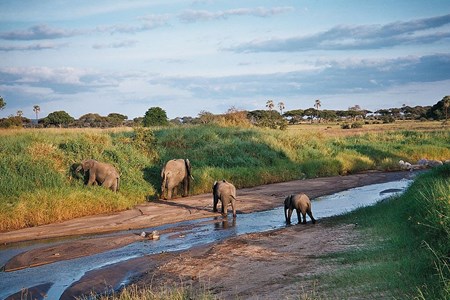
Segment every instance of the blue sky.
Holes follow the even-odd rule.
[[[165,110],[169,118],[198,115],[200,111],[223,113],[232,107],[248,110],[265,109],[266,100],[285,103],[285,110],[311,108],[319,98],[323,109],[344,109],[356,105],[371,110],[409,105],[432,105],[450,93],[450,0],[416,1],[353,0],[277,1],[220,1],[136,0],[132,1],[0,0],[0,94],[7,104],[0,117],[5,117],[22,110],[25,117],[34,118],[33,105],[40,105],[42,117],[54,111],[63,110],[76,118],[87,113],[107,114],[115,112],[127,115],[130,119],[141,116],[151,107],[159,106]]]

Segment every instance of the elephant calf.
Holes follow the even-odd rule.
[[[228,205],[231,203],[234,219],[236,216],[236,190],[233,184],[230,183],[225,180],[220,181],[215,181],[213,187],[213,211],[217,213],[217,205],[220,198],[222,203],[221,212],[223,216],[227,216],[228,212]]]
[[[296,195],[291,195],[285,198],[284,203],[284,210],[286,222],[287,224],[291,224],[291,219],[292,211],[295,209],[297,213],[298,221],[299,225],[301,223],[301,219],[300,215],[300,211],[303,217],[303,224],[306,224],[306,213],[311,218],[313,225],[316,221],[312,214],[311,206],[311,202],[306,194],[298,194]]]
[[[115,167],[109,164],[96,161],[97,160],[90,159],[84,160],[81,164],[76,170],[77,173],[83,168],[84,173],[89,172],[89,178],[86,185],[93,185],[97,184],[116,192],[119,190],[120,177],[119,173]]]

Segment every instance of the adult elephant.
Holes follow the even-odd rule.
[[[190,190],[191,180],[193,180],[192,171],[191,165],[189,159],[174,159],[168,161],[162,169],[161,174],[162,181],[161,188],[161,199],[172,199],[172,195],[176,196],[178,187],[181,184],[183,184],[183,197],[187,196]],[[167,197],[165,197],[166,191],[167,193]]]
[[[306,194],[298,194],[294,195],[286,196],[284,203],[284,210],[286,223],[289,224],[291,223],[291,216],[294,209],[295,209],[297,213],[298,222],[300,225],[301,221],[300,213],[302,214],[303,220],[302,224],[306,224],[306,213],[310,217],[313,224],[316,222],[312,214],[311,202],[309,198]]]
[[[119,189],[120,181],[120,177],[119,173],[116,168],[112,165],[107,163],[103,163],[92,159],[88,159],[81,162],[81,165],[77,167],[76,172],[79,172],[82,168],[85,174],[89,173],[88,181],[87,181],[86,185],[93,185],[97,184],[106,188],[110,189],[116,193]]]
[[[228,207],[231,203],[234,219],[236,216],[236,190],[233,184],[230,183],[225,180],[221,180],[223,181],[218,181],[214,182],[213,189],[213,211],[217,213],[217,206],[219,199],[222,203],[221,212],[224,217],[228,215]]]

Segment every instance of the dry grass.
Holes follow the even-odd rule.
[[[346,129],[342,129],[340,124],[332,123],[315,123],[311,124],[307,123],[288,126],[288,131],[311,133],[316,133],[323,134],[329,137],[341,137],[357,135],[361,135],[367,133],[373,133],[389,131],[399,131],[403,130],[420,131],[449,130],[450,132],[450,126],[446,125],[443,125],[441,121],[430,121],[422,122],[406,120],[404,121],[397,121],[393,123],[381,124],[365,124],[362,128]]]

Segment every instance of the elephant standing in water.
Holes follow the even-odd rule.
[[[110,164],[106,163],[99,162],[95,160],[91,159],[86,160],[82,161],[81,165],[77,167],[76,172],[78,172],[83,168],[84,173],[89,172],[89,177],[86,185],[93,185],[97,184],[106,188],[110,189],[115,192],[119,191],[120,177],[119,173],[115,167]]]
[[[301,221],[300,212],[301,212],[303,219],[303,224],[306,224],[306,213],[310,217],[313,224],[316,222],[312,214],[311,206],[311,202],[306,194],[298,194],[296,195],[291,195],[285,198],[284,203],[284,210],[286,222],[287,224],[291,224],[291,216],[294,209],[295,209],[297,213],[298,222],[300,225]]]
[[[217,213],[217,205],[220,198],[222,203],[221,212],[223,216],[227,216],[228,211],[228,205],[231,203],[234,219],[236,216],[236,190],[233,184],[230,183],[225,180],[221,180],[223,181],[218,181],[214,182],[213,189],[213,211]]]
[[[161,199],[172,199],[172,195],[176,196],[178,187],[182,182],[184,190],[182,196],[184,197],[188,195],[192,178],[193,181],[194,179],[192,175],[191,165],[188,159],[174,159],[168,161],[162,169],[161,174],[162,181],[161,190]],[[164,196],[167,190],[167,198]]]

